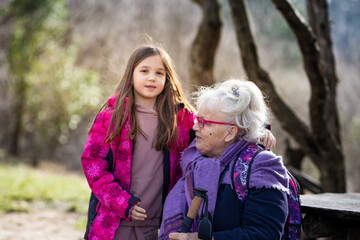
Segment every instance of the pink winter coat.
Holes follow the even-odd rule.
[[[133,144],[130,138],[125,137],[129,135],[130,127],[130,114],[128,115],[124,126],[121,130],[121,134],[110,144],[104,142],[114,108],[116,95],[108,100],[108,108],[99,113],[90,132],[81,159],[86,178],[92,191],[89,207],[89,216],[87,230],[85,235],[85,239],[98,240],[110,240],[114,238],[115,232],[119,225],[121,218],[130,221],[130,213],[132,208],[140,199],[128,192],[130,188]],[[180,161],[180,154],[189,144],[190,134],[193,124],[193,114],[184,109],[180,105],[178,116],[178,145],[172,151],[164,150],[164,189],[167,189],[167,193],[181,176]],[[113,166],[109,166],[108,153],[112,153]]]

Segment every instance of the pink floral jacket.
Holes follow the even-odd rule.
[[[130,130],[130,114],[128,115],[124,126],[121,130],[121,134],[110,144],[104,142],[114,108],[116,95],[115,95],[108,100],[108,108],[98,114],[88,137],[81,160],[86,178],[92,191],[92,194],[89,205],[89,216],[87,230],[85,234],[85,239],[97,240],[100,239],[105,240],[114,238],[115,232],[119,225],[121,217],[130,222],[130,213],[133,206],[140,200],[129,192],[131,177],[131,166],[132,159],[133,143],[131,139],[127,137]],[[189,144],[190,134],[193,124],[193,114],[184,109],[180,105],[178,116],[178,144],[172,151],[164,150],[164,189],[170,190],[181,176],[180,159],[181,153]],[[108,153],[112,154],[112,166],[109,166]]]

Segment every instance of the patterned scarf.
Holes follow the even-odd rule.
[[[208,200],[208,207],[209,213],[213,216],[215,208],[219,179],[221,172],[225,169],[227,165],[238,157],[240,153],[249,143],[243,140],[240,140],[229,146],[224,152],[221,157],[217,159],[204,157],[196,148],[195,141],[184,151],[182,158],[182,166],[183,176],[177,183],[168,195],[164,205],[163,216],[160,231],[159,240],[167,239],[170,232],[179,232],[181,228],[183,219],[184,219],[191,204],[191,201],[194,197],[194,187],[201,188],[207,190]],[[190,231],[193,232],[197,232],[201,211],[199,211],[198,215],[194,220],[194,222]]]

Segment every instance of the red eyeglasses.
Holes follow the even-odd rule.
[[[194,114],[194,122],[196,125],[197,123],[200,128],[204,128],[204,126],[206,123],[217,124],[225,125],[236,126],[236,125],[229,123],[219,122],[215,121],[205,120],[205,119]]]

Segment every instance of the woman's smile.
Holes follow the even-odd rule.
[[[197,134],[195,138],[197,142],[203,139],[198,135]]]

